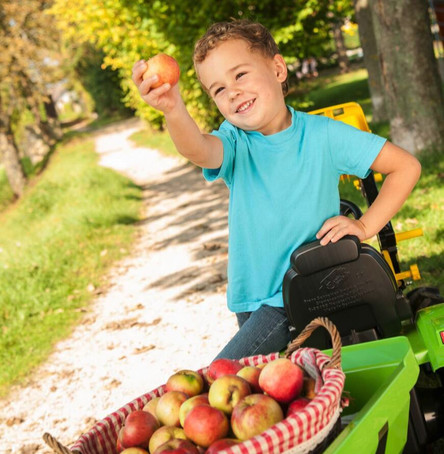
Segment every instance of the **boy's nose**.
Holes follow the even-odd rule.
[[[234,87],[229,89],[229,98],[232,100],[239,96],[240,92],[241,91],[237,88]]]

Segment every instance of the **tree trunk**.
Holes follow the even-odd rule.
[[[0,153],[8,181],[14,194],[17,198],[22,195],[26,182],[26,177],[25,175],[19,159],[18,150],[13,137],[9,121],[4,130],[0,130]]]
[[[338,61],[341,74],[342,73],[349,72],[350,66],[348,57],[346,53],[346,48],[341,28],[341,22],[336,21],[332,24],[333,36],[335,45],[338,56]]]
[[[395,0],[389,1],[375,0],[370,3],[373,10],[373,18],[380,57],[381,73],[384,86],[386,104],[390,118],[391,138],[393,142],[415,154],[426,148],[442,147],[444,143],[444,100],[437,63],[433,51],[433,44],[427,0]]]
[[[355,10],[358,24],[360,41],[364,56],[364,63],[368,73],[368,82],[372,103],[373,122],[381,122],[389,120],[385,104],[384,94],[384,90],[381,78],[381,74],[379,58],[375,34],[373,25],[372,12],[369,3],[375,0],[354,0]]]

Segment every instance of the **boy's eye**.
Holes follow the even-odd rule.
[[[223,92],[223,87],[220,87],[215,90],[214,95],[215,96],[221,92],[222,90]]]
[[[245,72],[241,72],[236,75],[236,80],[240,78],[246,74]]]

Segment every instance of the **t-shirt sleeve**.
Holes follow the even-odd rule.
[[[226,122],[224,122],[219,129],[212,132],[211,134],[217,137],[222,141],[223,147],[223,161],[221,167],[214,169],[203,168],[203,175],[206,180],[211,182],[217,179],[222,178],[229,187],[231,184],[234,166],[234,162],[236,139],[234,128]]]
[[[366,132],[337,120],[329,120],[328,125],[328,139],[331,157],[333,164],[340,174],[347,174],[354,175],[360,178],[364,178],[369,175],[370,168],[376,158],[384,145],[387,139],[368,132]]]

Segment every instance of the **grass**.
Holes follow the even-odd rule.
[[[44,173],[34,180],[20,201],[8,207],[0,216],[0,317],[1,323],[0,354],[0,394],[5,394],[10,385],[26,377],[36,365],[46,358],[55,342],[68,334],[80,316],[80,308],[88,304],[94,295],[94,289],[106,284],[102,278],[111,264],[128,252],[133,240],[134,224],[138,219],[141,206],[141,189],[125,178],[108,169],[99,167],[92,140],[73,140],[58,147]]]

